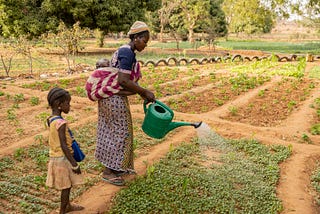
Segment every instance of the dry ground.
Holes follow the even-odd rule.
[[[175,112],[175,120],[194,121],[202,121],[207,124],[220,135],[227,138],[255,138],[265,144],[275,144],[292,145],[293,151],[292,156],[281,165],[281,174],[277,190],[278,197],[282,200],[284,207],[283,214],[295,213],[297,214],[306,213],[315,214],[320,212],[319,207],[314,204],[313,191],[310,185],[310,174],[315,168],[320,156],[320,136],[310,136],[313,144],[307,144],[301,141],[301,135],[304,133],[309,133],[310,124],[314,121],[314,109],[309,107],[316,97],[320,97],[319,82],[316,88],[311,91],[309,96],[299,104],[299,106],[283,118],[275,123],[266,126],[260,124],[258,119],[267,117],[269,115],[262,115],[258,112],[251,112],[250,117],[234,118],[230,116],[230,106],[244,106],[255,98],[260,90],[273,87],[275,79],[259,87],[241,95],[227,103],[221,106],[204,113],[192,114],[179,112]],[[0,114],[1,120],[0,128],[1,142],[0,156],[12,154],[15,149],[32,144],[35,136],[41,134],[46,138],[47,132],[40,122],[35,122],[34,119],[40,113],[49,111],[46,106],[46,99],[47,91],[42,92],[37,90],[27,89],[20,87],[23,83],[30,81],[21,79],[13,83],[7,82],[2,90],[6,93],[16,94],[17,92],[25,94],[25,98],[29,99],[36,95],[40,97],[42,105],[21,107],[16,113],[19,119],[20,126],[24,129],[22,135],[15,134],[11,135],[14,124],[8,124],[3,122],[7,114],[3,110]],[[74,201],[85,206],[86,210],[80,213],[101,213],[108,210],[112,196],[122,188],[107,184],[103,182],[99,183],[87,191]],[[135,167],[139,176],[146,172],[146,161],[150,164],[157,161],[167,153],[171,144],[176,145],[196,135],[196,131],[187,127],[177,128],[177,132],[164,142],[151,148],[146,155],[140,157],[135,160]],[[80,126],[88,122],[97,120],[97,105],[86,98],[76,97],[72,98],[72,110],[69,114],[77,121],[71,124],[73,127]],[[131,109],[134,119],[144,117],[142,105],[137,105],[131,105]],[[315,65],[319,65],[319,62],[308,63],[307,70]],[[127,179],[134,179],[134,176],[128,176]],[[170,98],[163,98],[162,101],[166,101]],[[93,109],[87,112],[86,108]],[[274,116],[276,113],[268,113]],[[283,110],[278,109],[278,113]],[[243,114],[247,116],[248,112]],[[197,107],[196,103],[193,107]],[[1,108],[5,108],[4,104]]]

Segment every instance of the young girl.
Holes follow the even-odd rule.
[[[50,159],[48,165],[48,173],[46,183],[47,187],[52,187],[61,190],[61,199],[60,214],[63,214],[68,212],[81,210],[85,208],[74,204],[72,206],[69,199],[71,187],[83,183],[83,179],[80,168],[73,156],[73,151],[71,146],[72,142],[72,139],[68,131],[68,125],[66,120],[61,117],[62,112],[66,114],[70,111],[70,105],[71,97],[68,91],[57,87],[50,90],[47,97],[48,103],[52,110],[52,115],[47,120],[50,129],[49,136],[49,144],[50,148],[49,153]]]

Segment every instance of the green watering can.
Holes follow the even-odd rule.
[[[142,125],[142,129],[145,133],[151,137],[159,139],[163,138],[168,132],[178,127],[183,126],[193,126],[197,129],[201,124],[202,122],[197,123],[179,122],[172,122],[174,115],[173,111],[167,106],[163,103],[157,100],[155,102],[151,104],[150,104],[147,109],[147,102],[145,101],[143,106],[144,108],[145,117]]]

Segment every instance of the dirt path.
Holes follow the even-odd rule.
[[[309,121],[312,114],[313,109],[309,107],[312,102],[316,97],[320,97],[320,93],[319,89],[315,89],[299,108],[292,113],[288,118],[279,125],[275,127],[260,127],[238,122],[232,122],[221,118],[228,113],[230,105],[243,105],[250,99],[256,95],[260,90],[272,87],[279,80],[275,79],[274,80],[245,94],[230,102],[209,112],[201,114],[190,114],[175,112],[175,120],[194,121],[202,121],[209,125],[212,129],[222,136],[228,138],[254,138],[265,144],[276,144],[291,145],[293,153],[290,158],[281,164],[281,173],[277,191],[278,197],[282,200],[284,208],[282,214],[296,214],[307,213],[313,214],[320,213],[319,208],[314,203],[310,186],[310,174],[314,169],[317,161],[320,157],[320,136],[310,136],[313,144],[308,144],[300,142],[301,136],[308,128]],[[110,208],[112,198],[121,188],[106,183],[101,181],[74,201],[85,206],[86,210],[80,213],[102,213],[106,211]],[[135,160],[135,166],[138,176],[146,173],[147,166],[156,162],[168,152],[171,145],[177,146],[182,142],[196,136],[195,130],[189,127],[181,127],[165,141],[161,144],[152,147],[148,154],[140,157]],[[72,126],[79,126],[97,120],[96,111],[96,106],[85,98],[74,98],[72,106],[79,110],[85,106],[89,106],[93,108],[92,112],[86,117],[83,117]],[[0,149],[0,156],[12,153],[16,148],[33,144],[35,135],[32,135]],[[134,118],[144,118],[143,110],[141,105],[132,105],[131,110]],[[33,90],[23,89],[23,93],[32,97]],[[10,90],[16,91],[21,88],[13,86]],[[43,136],[47,136],[46,131],[39,131]],[[132,176],[127,176],[128,181],[135,178]],[[40,92],[41,97],[45,97],[45,93]],[[313,67],[309,65],[307,69]]]

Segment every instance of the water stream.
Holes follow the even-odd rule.
[[[230,148],[225,139],[218,134],[213,130],[211,128],[209,125],[203,122],[200,126],[196,129],[198,138],[198,142],[200,146],[205,146],[212,147],[216,149],[223,150],[225,151],[230,149]]]

